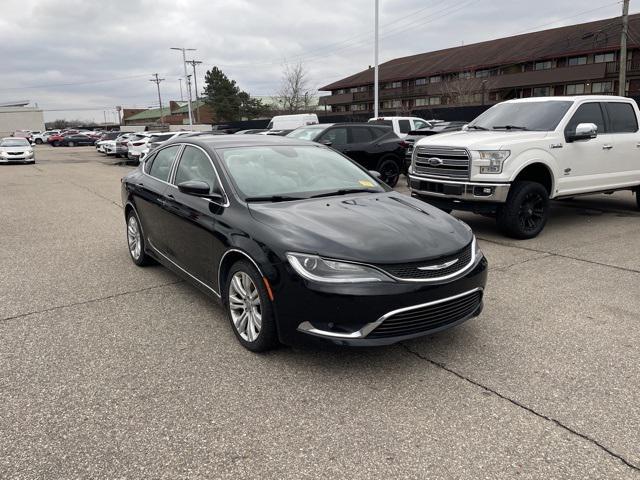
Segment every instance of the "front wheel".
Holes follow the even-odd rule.
[[[58,147],[60,144],[60,142],[56,140],[56,142],[55,140],[52,144],[53,147]]]
[[[640,209],[640,186],[638,187],[636,187],[635,192],[636,198],[637,208]]]
[[[387,158],[382,160],[378,167],[378,171],[380,172],[381,176],[381,180],[391,187],[395,187],[398,181],[400,174],[400,167],[398,164],[398,162],[391,158]]]
[[[144,266],[153,263],[151,258],[145,253],[145,242],[141,227],[137,216],[132,209],[127,216],[127,236],[128,248],[132,261],[138,266]]]
[[[241,260],[234,264],[230,270],[223,294],[224,301],[228,317],[234,333],[241,344],[246,348],[255,352],[266,351],[277,346],[278,342],[274,316],[270,298],[262,277],[255,267],[248,262]]]
[[[43,140],[39,138],[38,137],[35,141],[35,143],[39,145],[43,143]]]
[[[547,190],[540,184],[536,182],[524,181],[514,183],[510,190],[506,203],[497,210],[497,226],[508,236],[519,239],[527,239],[536,237],[543,229],[547,221],[549,213],[549,200]]]

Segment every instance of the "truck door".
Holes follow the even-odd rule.
[[[631,103],[611,101],[603,103],[608,122],[607,141],[610,147],[607,162],[607,166],[615,183],[621,185],[640,182],[640,139],[638,135],[638,123],[635,111]]]

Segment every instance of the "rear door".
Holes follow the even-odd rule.
[[[611,101],[602,103],[605,108],[608,128],[606,141],[609,147],[607,159],[608,169],[614,181],[621,186],[633,183],[640,183],[640,144],[638,134],[638,122],[635,110],[630,102]]]
[[[140,219],[145,236],[152,248],[163,254],[166,252],[167,246],[165,231],[168,223],[168,215],[164,209],[166,204],[165,193],[176,156],[181,149],[181,145],[172,145],[159,151],[145,163],[143,170],[145,175],[141,175],[134,187],[134,200]]]
[[[349,151],[344,153],[364,167],[372,170],[376,168],[379,155],[379,149],[375,143],[374,128],[367,126],[348,126],[349,140]]]

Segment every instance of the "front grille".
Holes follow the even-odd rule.
[[[376,265],[376,267],[399,279],[412,280],[424,280],[435,279],[447,276],[463,270],[468,266],[471,261],[472,257],[473,242],[462,250],[454,254],[427,261],[400,264]],[[454,260],[458,260],[450,266],[441,269],[433,270],[420,270],[419,267],[425,267],[444,264]]]
[[[432,330],[460,321],[471,316],[480,307],[482,300],[482,291],[478,290],[459,297],[438,303],[399,312],[387,318],[366,337],[369,338],[384,338],[415,334]]]
[[[9,156],[10,155],[22,155],[25,153],[23,152],[7,152]]]
[[[418,174],[423,174],[433,176],[460,179],[465,179],[469,178],[470,164],[470,158],[468,152],[464,148],[420,146],[417,150],[415,159],[414,172]],[[442,164],[438,164],[434,159],[439,159]]]

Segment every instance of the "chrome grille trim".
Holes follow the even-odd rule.
[[[466,149],[453,147],[425,146],[417,146],[415,149],[414,164],[414,173],[446,178],[461,179],[468,179],[470,174],[471,155]],[[439,165],[430,164],[428,159],[438,158],[443,162]]]

